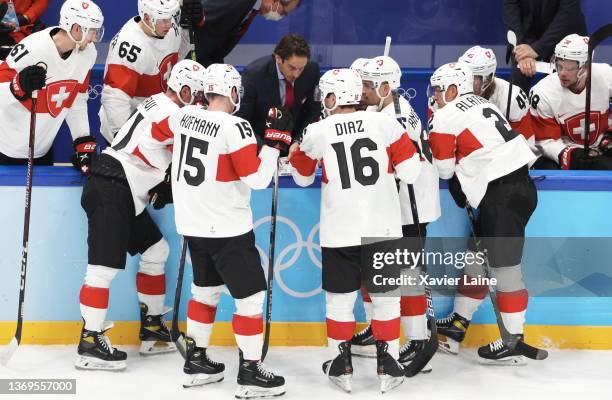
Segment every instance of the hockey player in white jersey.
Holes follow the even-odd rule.
[[[432,157],[425,131],[421,130],[421,121],[406,99],[400,95],[401,122],[411,140],[419,146],[422,164],[421,172],[414,186],[420,226],[415,225],[413,221],[410,201],[406,183],[400,183],[399,190],[402,215],[401,219],[403,236],[412,238],[425,237],[427,224],[438,219],[441,215],[438,172],[432,164]],[[363,83],[363,100],[370,110],[381,112],[396,118],[393,100],[391,92],[400,88],[401,70],[396,61],[389,57],[379,56],[367,61],[360,70]],[[401,321],[407,341],[400,351],[399,362],[405,365],[410,362],[423,347],[428,338],[426,314],[426,299],[423,285],[402,285],[401,314]],[[357,354],[374,344],[370,325],[354,336],[352,340],[352,352]],[[421,268],[403,270],[404,275],[413,276],[414,282],[419,282],[418,277]],[[369,296],[364,294],[364,308],[366,308],[366,318],[370,307]],[[413,240],[408,242],[418,247],[411,250],[417,252],[421,250],[420,240]],[[429,365],[423,372],[432,371]]]
[[[495,76],[497,64],[495,53],[491,49],[478,46],[474,46],[469,49],[457,60],[467,65],[472,69],[474,80],[473,93],[486,99],[492,103],[505,114],[507,109],[508,93],[511,84],[505,80]],[[518,86],[513,85],[512,91],[512,95],[508,120],[512,128],[526,138],[533,150],[535,149],[534,142],[534,137],[529,110],[529,102],[527,94]]]
[[[32,106],[31,93],[38,91],[34,153],[34,164],[52,165],[51,147],[62,123],[66,120],[73,138],[76,155],[74,165],[84,173],[88,173],[91,156],[95,150],[95,138],[91,136],[87,110],[87,93],[91,69],[95,62],[97,53],[93,42],[99,41],[103,34],[103,16],[99,7],[90,0],[68,0],[61,6],[59,25],[34,33],[15,45],[6,60],[0,64],[0,108],[2,112],[2,122],[0,126],[0,164],[27,164],[30,112]]]
[[[595,170],[612,170],[612,126],[609,105],[612,98],[612,65],[604,63],[593,63],[590,71],[586,63],[589,38],[573,34],[566,37],[556,45],[554,56],[551,62],[557,71],[544,78],[530,90],[531,112],[536,139],[536,144],[550,162],[562,169]],[[584,152],[585,126],[586,81],[588,74],[591,74],[592,85],[591,98],[590,124],[588,131],[589,155]]]
[[[400,313],[400,294],[388,290],[396,288],[377,286],[372,279],[372,263],[366,262],[365,255],[374,246],[387,246],[402,235],[400,203],[393,173],[405,182],[414,183],[419,175],[421,164],[417,151],[403,128],[396,120],[385,113],[376,113],[356,110],[362,95],[362,81],[358,73],[350,69],[335,69],[327,72],[320,79],[319,88],[325,119],[308,126],[298,147],[290,158],[294,179],[299,186],[307,186],[313,183],[317,164],[322,166],[322,180],[320,242],[322,250],[322,284],[326,294],[326,313],[328,344],[334,358],[323,363],[323,371],[333,382],[346,391],[350,391],[353,368],[351,357],[351,340],[355,327],[353,307],[363,281],[373,301],[372,329],[377,349],[377,368],[381,391],[385,392],[401,384],[404,378],[403,367],[395,360],[399,357]],[[387,238],[379,243],[362,245],[362,239],[370,237]],[[381,271],[393,275],[395,266],[386,266]]]
[[[101,133],[110,143],[117,132],[129,118],[137,106],[146,98],[166,91],[171,69],[179,60],[184,58],[190,47],[186,32],[179,26],[180,12],[179,0],[138,0],[138,16],[131,18],[113,38],[110,44],[104,74],[104,85],[101,98],[102,106],[99,113],[101,124]]]
[[[537,204],[537,192],[528,172],[528,166],[535,158],[524,137],[513,130],[500,109],[482,97],[473,94],[473,81],[471,68],[462,63],[450,63],[442,66],[435,71],[430,80],[439,109],[435,112],[431,123],[430,140],[434,161],[441,178],[448,179],[456,175],[467,200],[467,205],[479,209],[479,235],[487,252],[492,275],[497,281],[496,291],[497,304],[505,326],[510,333],[522,335],[528,296],[522,277],[521,262],[526,225]],[[472,316],[487,294],[488,286],[484,285],[464,287],[466,280],[462,280],[458,289],[461,295],[455,298],[454,311],[445,321],[438,321],[438,333],[447,338],[440,345],[458,352],[458,343],[462,341]],[[524,363],[524,357],[510,350],[500,339],[478,349],[479,361],[483,363],[514,365]],[[469,264],[464,273],[469,279],[484,276],[483,264]]]
[[[165,292],[165,264],[169,251],[168,244],[146,209],[151,196],[154,208],[159,209],[171,200],[168,166],[171,160],[171,150],[157,139],[152,126],[192,102],[203,89],[205,67],[191,60],[183,60],[173,67],[166,92],[154,95],[139,105],[133,115],[120,130],[113,141],[92,164],[92,174],[84,186],[81,203],[88,217],[88,264],[84,283],[80,292],[80,306],[84,324],[78,349],[77,368],[88,369],[123,369],[126,365],[126,353],[113,348],[105,335],[110,326],[104,323],[108,307],[109,287],[118,270],[125,269],[126,253],[142,255],[136,279],[136,286],[140,307],[141,324],[139,336],[141,341],[140,354],[147,355],[176,350],[168,330],[163,322]]]
[[[207,351],[217,306],[224,284],[235,300],[236,310],[233,316],[232,324],[239,351],[238,388],[236,398],[250,398],[283,395],[285,391],[285,378],[267,371],[261,360],[263,339],[262,309],[267,285],[255,243],[250,197],[251,189],[263,189],[267,187],[277,167],[279,150],[285,150],[291,142],[291,131],[267,129],[264,135],[264,144],[258,155],[255,134],[247,121],[232,115],[240,107],[241,77],[233,66],[225,64],[213,64],[207,68],[204,92],[209,103],[208,110],[191,105],[158,124],[156,137],[166,144],[174,143],[172,163],[172,183],[177,231],[185,236],[191,256],[194,278],[187,314],[187,356],[183,370],[187,377],[184,387],[194,386],[217,382],[223,379],[224,364],[212,361]],[[267,122],[274,126],[277,115],[276,109],[272,109]]]

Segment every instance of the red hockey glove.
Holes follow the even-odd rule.
[[[278,149],[282,152],[286,152],[292,140],[293,118],[290,112],[286,109],[282,107],[278,108],[274,107],[269,110],[266,120],[266,128],[264,134],[264,144]]]

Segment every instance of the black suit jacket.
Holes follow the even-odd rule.
[[[252,9],[257,0],[202,0],[202,4],[205,17],[204,24],[201,28],[196,29],[195,33],[197,61],[206,67],[214,63],[223,63],[223,59],[228,55],[240,40],[239,29],[244,19]]]
[[[506,27],[517,33],[517,44],[529,44],[539,55],[540,59],[548,61],[554,52],[554,48],[565,36],[574,33],[586,36],[586,22],[580,6],[580,0],[503,0],[503,20]]]
[[[274,55],[268,55],[254,61],[247,66],[242,75],[242,82],[244,90],[240,108],[236,115],[245,119],[251,123],[260,143],[263,135],[268,108],[282,106],[281,101],[278,75]],[[291,111],[294,121],[293,137],[294,141],[300,135],[305,126],[319,119],[321,109],[320,102],[314,102],[314,90],[318,83],[320,71],[317,63],[310,61],[300,76],[294,83],[294,104]]]

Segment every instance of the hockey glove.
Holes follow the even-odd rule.
[[[95,153],[97,146],[95,137],[91,136],[85,136],[75,139],[73,143],[75,152],[75,153],[71,158],[72,163],[74,167],[85,175],[89,176],[91,172],[91,165],[92,159]]]
[[[17,100],[22,101],[31,97],[33,91],[41,89],[45,86],[46,74],[45,68],[36,65],[25,67],[25,68],[15,75],[10,86],[10,90]]]
[[[599,149],[602,154],[608,157],[612,157],[612,131],[607,131],[609,132],[604,133],[603,137],[599,144]]]
[[[165,205],[173,203],[173,199],[171,183],[171,164],[166,171],[166,174],[163,181],[151,189],[149,190],[149,194],[150,202],[156,210],[162,209]]]
[[[456,173],[449,181],[449,191],[455,202],[458,207],[462,208],[466,208],[467,200],[465,194],[463,193],[461,185],[458,179]]]
[[[201,0],[183,0],[183,3],[181,11],[181,19],[180,24],[182,28],[188,29],[202,26],[204,22],[204,15]]]
[[[612,157],[597,153],[595,150],[591,156],[587,155],[583,148],[572,147],[568,147],[562,151],[559,156],[559,164],[562,170],[612,170]]]
[[[292,141],[293,118],[290,112],[286,109],[282,107],[272,107],[269,110],[266,120],[266,128],[264,132],[264,144],[278,149],[283,153],[287,151]]]

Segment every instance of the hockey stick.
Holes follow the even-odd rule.
[[[267,291],[266,295],[267,299],[266,308],[266,313],[265,330],[262,349],[261,361],[264,360],[268,352],[270,335],[270,328],[272,308],[272,292],[274,269],[275,243],[278,195],[278,186],[279,175],[278,170],[279,166],[277,162],[277,167],[274,174],[272,200],[270,226],[270,236],[269,259],[267,283]]]
[[[428,321],[430,325],[431,332],[429,340],[421,352],[417,353],[411,362],[404,368],[406,377],[412,377],[419,373],[433,357],[436,352],[438,347],[437,328],[436,324],[431,291],[429,285],[425,282],[425,294],[427,301]],[[417,228],[419,242],[422,248],[424,248],[424,243],[420,228],[420,221],[418,215],[418,211],[413,184],[407,184],[408,192],[411,205],[411,210],[413,221]],[[401,110],[397,90],[393,89],[392,92],[395,114],[398,122],[402,123]],[[423,274],[427,276],[427,269],[425,263],[423,263],[422,270]]]
[[[586,85],[585,114],[584,137],[584,148],[585,154],[589,155],[590,135],[590,122],[591,101],[592,79],[591,69],[592,65],[592,60],[594,49],[603,41],[612,35],[612,24],[608,24],[601,27],[590,36],[588,46],[587,69],[588,71]]]
[[[548,352],[542,349],[536,348],[524,342],[519,335],[510,333],[505,326],[496,301],[496,295],[491,286],[489,286],[489,296],[493,307],[503,343],[511,349],[530,359],[537,360],[545,360],[548,356]],[[476,219],[472,207],[467,203],[466,207],[475,244],[477,252],[484,255],[484,264],[485,276],[489,282],[491,275],[488,256],[480,247],[480,239],[476,234]]]
[[[430,338],[421,352],[415,355],[414,359],[404,368],[406,377],[412,377],[419,373],[427,364],[432,358],[436,352],[438,347],[437,328],[435,322],[435,318],[432,295],[428,284],[425,283],[425,293],[427,301],[428,313],[428,321],[431,326],[431,333]],[[412,184],[408,184],[408,191],[413,221],[416,225],[421,246],[424,247],[421,233],[415,194],[414,193],[414,188]],[[392,96],[396,118],[401,125],[404,126],[401,114],[401,107],[399,101],[399,96],[396,89],[392,89]],[[391,37],[387,35],[384,51],[384,56],[388,56],[390,49]],[[422,271],[426,276],[426,265],[423,265]],[[418,152],[419,147],[417,143],[414,144]],[[397,183],[399,192],[399,181]]]
[[[179,264],[177,280],[174,299],[173,312],[171,331],[171,339],[175,344],[180,354],[186,359],[186,347],[184,335],[179,329],[178,323],[178,319],[183,280],[186,257],[187,245],[187,241],[183,236],[182,240],[181,253]]]
[[[26,280],[30,217],[34,153],[36,122],[37,91],[33,91],[31,97],[30,125],[26,182],[25,212],[24,219],[21,266],[19,296],[18,304],[17,325],[15,334],[13,338],[0,355],[0,364],[6,365],[17,349],[21,341],[23,322],[23,312]]]
[[[515,33],[510,29],[507,33],[507,39],[509,46],[509,52],[511,56],[510,58],[511,66],[511,71],[509,81],[509,87],[507,101],[506,113],[505,115],[507,120],[509,121],[509,117],[511,105],[513,87],[514,77],[513,79],[515,64],[515,59],[512,55],[513,51],[517,44],[517,37]]]

